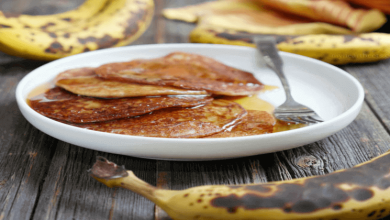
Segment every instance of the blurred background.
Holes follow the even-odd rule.
[[[304,0],[297,1],[275,0],[221,0],[217,1],[203,0],[192,1],[174,0],[154,0],[154,15],[150,22],[139,16],[126,23],[126,16],[122,16],[128,28],[143,24],[145,30],[139,30],[129,35],[133,39],[123,39],[107,41],[103,44],[86,46],[64,40],[60,36],[54,35],[56,40],[63,49],[60,54],[52,45],[44,47],[52,53],[40,52],[34,46],[40,47],[38,41],[46,42],[53,39],[46,39],[37,33],[31,42],[24,42],[22,37],[16,37],[30,34],[15,29],[24,29],[34,22],[30,17],[21,18],[16,14],[37,15],[45,15],[62,13],[79,7],[89,1],[77,0],[62,0],[58,1],[38,0],[0,0],[0,34],[0,50],[12,55],[30,59],[45,60],[51,60],[56,59],[85,51],[133,44],[184,42],[228,44],[254,46],[251,41],[252,36],[259,35],[274,35],[279,43],[284,42],[296,44],[298,40],[292,41],[295,37],[305,35],[342,35],[355,36],[351,38],[330,38],[319,48],[314,48],[318,43],[315,38],[305,38],[298,41],[307,43],[294,48],[278,47],[283,51],[296,53],[318,59],[324,55],[313,55],[326,50],[333,51],[331,44],[345,48],[342,56],[351,56],[359,59],[339,60],[322,59],[323,61],[334,64],[374,62],[378,60],[360,58],[365,54],[352,54],[346,50],[356,49],[364,51],[372,45],[364,45],[369,39],[382,44],[382,48],[389,45],[388,35],[374,35],[358,38],[359,34],[381,32],[386,34],[389,30],[390,3],[386,0],[374,0],[370,1],[356,0],[324,0],[320,1]],[[90,31],[86,33],[76,33],[94,26],[96,33],[108,28],[97,21],[91,24],[85,24],[100,16],[115,1],[97,0],[89,5],[107,2],[100,11],[88,17],[70,22],[70,40],[75,36],[88,34],[89,39],[102,37]],[[56,28],[56,21],[52,21],[48,28],[43,29],[51,36],[59,31],[69,30],[65,27]],[[390,52],[386,51],[379,55],[382,59],[386,59],[390,56]],[[26,50],[20,52],[19,44],[31,49],[28,55]],[[123,3],[123,8],[127,7],[133,1],[129,0]],[[42,28],[38,26],[31,29],[41,32]],[[4,35],[11,39],[12,34],[14,39],[6,41]],[[69,48],[73,48],[71,53],[65,53]],[[115,22],[122,22],[118,15]],[[116,29],[111,31],[115,37]],[[49,15],[46,22],[51,22]],[[310,51],[303,51],[303,47]],[[74,29],[80,26],[80,30]]]

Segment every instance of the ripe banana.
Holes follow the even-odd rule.
[[[99,12],[88,18],[82,19],[67,28],[60,28],[61,26],[52,29],[38,28],[0,28],[0,50],[11,55],[17,56],[30,59],[43,60],[52,60],[75,54],[98,49],[126,45],[138,38],[146,29],[152,20],[154,10],[154,0],[109,0]],[[47,22],[51,22],[48,18]]]
[[[159,189],[137,178],[132,171],[127,171],[123,168],[99,156],[90,172],[92,177],[109,187],[122,187],[133,191],[147,198],[163,209],[175,220],[244,220],[309,219],[321,219],[325,220],[338,219],[351,219],[355,220],[366,219],[378,219],[390,214],[390,151],[380,156],[353,168],[337,171],[327,175],[304,178],[285,181],[257,184],[231,185],[210,185],[194,187],[184,190],[171,190]]]
[[[101,11],[105,7],[109,0],[87,0],[77,8],[63,13],[54,14],[50,15],[35,15],[13,14],[7,13],[0,11],[0,28],[37,28],[45,30],[50,31],[67,28],[78,22],[91,17],[95,15]]]
[[[358,63],[373,62],[385,59],[390,58],[390,34],[380,33],[365,33],[367,34],[347,35],[327,35],[323,34],[313,35],[288,36],[284,35],[274,35],[278,43],[277,46],[279,50],[314,58],[336,65],[351,63]],[[228,44],[255,47],[253,43],[252,38],[259,35],[248,33],[240,32],[214,27],[196,27],[190,34],[190,41],[198,43],[207,43]]]

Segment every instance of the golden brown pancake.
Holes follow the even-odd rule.
[[[155,85],[173,86],[185,89],[204,90],[217,95],[227,95],[231,96],[250,95],[257,93],[263,88],[263,84],[258,81],[251,73],[227,66],[213,59],[204,56],[179,52],[174,52],[164,57],[147,60],[134,60],[129,62],[113,63],[102,65],[95,70],[98,75],[103,78],[127,82]]]
[[[233,125],[246,115],[246,110],[236,103],[231,101],[221,100],[215,100],[211,103],[200,107],[175,109],[176,108],[169,108],[160,110],[138,117],[114,120],[105,122],[81,124],[70,124],[79,127],[98,131],[121,134],[152,137],[177,138],[196,138],[211,135],[222,131],[228,127]]]
[[[202,105],[209,103],[213,100],[211,97],[201,96],[178,96],[170,97],[166,96],[158,97],[143,97],[131,98],[109,99],[102,99],[76,95],[66,91],[59,87],[55,87],[43,94],[30,99],[30,105],[34,110],[43,115],[54,119],[77,123],[96,122],[128,117],[140,115],[164,108],[175,107],[190,107]]]
[[[246,136],[257,135],[261,134],[272,133],[276,121],[272,115],[264,111],[252,110],[247,110],[248,114],[238,123],[233,127],[219,133],[205,137],[208,138],[216,138],[235,137]]]
[[[206,91],[187,90],[168,86],[144,85],[133,83],[128,83],[109,80],[105,80],[97,76],[94,71],[94,68],[84,67],[86,68],[80,68],[68,70],[61,73],[55,79],[57,85],[73,93],[88,96],[106,98],[112,98],[133,97],[140,96],[163,95],[198,95],[207,94]]]

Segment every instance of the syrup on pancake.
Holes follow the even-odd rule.
[[[185,89],[204,90],[216,95],[240,96],[251,95],[257,93],[263,88],[263,84],[258,81],[251,73],[227,66],[213,59],[203,56],[194,54],[190,54],[182,52],[175,52],[161,58],[151,59],[144,59],[134,60],[129,62],[113,63],[106,64],[99,67],[95,70],[98,75],[103,78],[127,82],[155,85],[172,86]]]
[[[98,131],[121,134],[141,136],[171,138],[195,138],[207,136],[220,132],[240,121],[247,113],[245,109],[235,102],[224,100],[215,100],[212,102],[203,106],[192,108],[168,108],[156,111],[142,116],[96,123],[76,124],[70,124],[79,127]]]
[[[187,90],[168,86],[144,85],[133,83],[128,83],[102,79],[95,74],[94,68],[84,67],[86,68],[80,68],[68,70],[61,73],[56,77],[55,82],[56,85],[65,89],[73,93],[86,96],[106,98],[113,98],[132,97],[145,96],[168,95],[204,95],[208,93],[205,91]]]
[[[217,138],[236,137],[256,135],[271,133],[273,133],[274,126],[276,122],[275,118],[270,114],[264,111],[252,110],[247,110],[248,113],[242,120],[232,127],[221,132],[207,137],[205,138]]]
[[[115,119],[135,116],[140,115],[164,108],[175,107],[190,107],[202,105],[209,103],[214,99],[206,96],[165,96],[145,97],[110,99],[103,99],[76,95],[72,93],[68,92],[61,88],[56,87],[49,90],[45,93],[34,97],[30,99],[30,105],[34,110],[43,115],[54,119],[76,123],[80,123],[104,121]]]

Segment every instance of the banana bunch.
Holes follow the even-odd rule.
[[[50,15],[30,16],[32,15],[20,15],[16,16],[0,12],[0,50],[8,54],[29,59],[42,60],[52,60],[88,51],[111,47],[123,46],[128,44],[140,37],[148,27],[153,17],[154,11],[154,0],[86,0],[81,6],[76,9],[62,13]]]
[[[130,171],[126,171],[125,168],[100,157],[90,171],[92,177],[109,187],[120,187],[131,190],[147,198],[163,209],[175,220],[259,220],[294,219],[298,220],[311,219],[321,219],[325,220],[340,219],[350,219],[357,220],[382,218],[390,214],[390,151],[380,156],[353,168],[337,171],[327,175],[303,178],[286,181],[256,184],[232,185],[212,185],[200,186],[182,190],[168,190],[156,188],[139,179]]]
[[[332,35],[322,34],[300,35],[273,35],[278,43],[277,46],[279,50],[297,54],[321,60],[333,64],[338,65],[350,63],[361,63],[378,61],[390,58],[390,34],[380,33],[363,33],[365,34],[347,35]],[[205,27],[199,26],[190,33],[190,42],[203,43],[228,44],[255,47],[253,40],[253,36],[260,36],[259,34],[255,34],[214,27]]]

